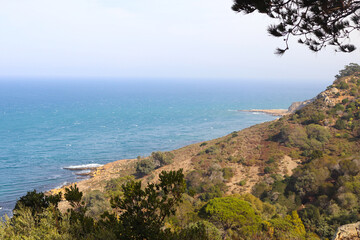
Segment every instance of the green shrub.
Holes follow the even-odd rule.
[[[211,223],[207,221],[202,220],[194,223],[191,223],[182,230],[179,235],[179,240],[195,240],[193,239],[202,240],[221,240],[222,238],[221,232]]]
[[[306,234],[305,228],[303,223],[299,217],[296,211],[294,211],[290,214],[292,215],[288,215],[284,218],[275,218],[269,221],[274,229],[274,235],[275,239],[304,239],[304,238]]]
[[[224,229],[236,229],[243,234],[248,236],[260,230],[261,218],[255,211],[252,207],[250,203],[239,199],[235,197],[225,197],[221,198],[216,198],[211,200],[201,209],[200,214],[204,217],[208,219],[215,224],[222,225]]]
[[[323,152],[319,150],[313,150],[310,155],[311,156],[309,156],[311,160],[323,157]]]
[[[328,129],[322,126],[315,124],[311,124],[307,126],[306,127],[306,131],[308,135],[308,138],[312,139],[312,138],[317,140],[322,143],[326,143],[330,139],[331,135]]]
[[[219,150],[218,149],[216,146],[212,146],[210,147],[206,149],[205,148],[205,153],[210,155],[214,155],[218,153]]]
[[[231,168],[223,168],[222,170],[224,179],[228,180],[232,178],[234,174],[233,171],[233,169]]]
[[[122,184],[124,184],[132,180],[134,180],[134,177],[132,176],[124,176],[126,177],[121,177],[110,179],[110,180],[106,182],[105,189],[106,194],[109,198],[121,195],[122,193]]]
[[[338,119],[336,122],[334,127],[339,130],[342,130],[346,128],[346,122],[342,119]]]
[[[273,172],[273,168],[268,166],[267,165],[264,169],[264,173],[267,174],[268,174]]]
[[[106,211],[108,211],[111,209],[110,204],[108,200],[102,192],[98,190],[94,190],[85,195],[83,199],[87,208],[87,216],[89,216],[98,220],[100,219],[100,215]]]
[[[345,109],[344,105],[338,103],[338,104],[335,105],[333,109],[336,111],[344,111]]]
[[[349,86],[345,81],[341,81],[338,86],[338,88],[343,89],[348,89],[349,87]]]
[[[237,184],[240,186],[245,186],[246,184],[246,180],[242,180]]]
[[[162,152],[158,151],[156,152],[152,152],[150,159],[153,160],[156,166],[160,166],[160,167],[171,164],[173,160],[174,156],[174,154],[169,152]]]
[[[155,168],[155,162],[150,159],[145,159],[138,162],[137,161],[136,168],[136,173],[141,177],[147,175],[152,172]]]
[[[275,157],[274,158],[273,156],[269,157],[269,160],[265,162],[268,164],[276,163],[275,162]]]
[[[206,146],[208,143],[206,142],[204,142],[200,144],[200,147]]]

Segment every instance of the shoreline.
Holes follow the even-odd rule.
[[[240,112],[245,112],[258,113],[262,113],[274,116],[284,116],[290,114],[289,110],[287,109],[251,109],[249,110],[237,110]]]
[[[60,192],[64,192],[65,188],[67,188],[76,184],[82,192],[83,191],[92,188],[96,189],[100,187],[96,184],[101,181],[110,179],[114,177],[114,175],[119,176],[124,176],[123,172],[128,170],[129,166],[133,162],[137,159],[122,159],[113,161],[95,168],[87,169],[91,171],[80,175],[89,177],[85,179],[80,179],[77,181],[46,191],[47,194],[56,194]],[[71,171],[73,170],[68,170]]]
[[[109,180],[115,177],[119,177],[131,175],[130,171],[134,171],[137,159],[120,159],[97,167],[81,168],[74,169],[70,168],[63,168],[70,171],[84,170],[88,170],[89,172],[82,174],[75,174],[79,176],[88,177],[85,179],[80,179],[77,181],[46,191],[46,194],[56,194],[62,192],[64,195],[65,189],[76,184],[79,190],[83,192],[93,190],[101,190],[105,187],[101,183],[107,180]],[[287,109],[253,109],[249,110],[236,110],[242,112],[261,113],[281,117],[291,113]],[[194,144],[190,144],[177,149],[171,151],[177,151],[181,149],[189,147]],[[206,141],[208,142],[216,140],[217,138]],[[61,207],[62,203],[59,207],[65,209],[65,206]],[[143,178],[147,180],[147,177]],[[165,169],[169,167],[168,165]]]

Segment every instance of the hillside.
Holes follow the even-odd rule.
[[[205,185],[213,185],[223,193],[230,194],[250,192],[255,184],[274,173],[284,176],[290,176],[297,166],[310,160],[319,154],[326,158],[342,158],[358,153],[359,142],[355,138],[360,134],[359,109],[360,103],[357,99],[358,95],[358,89],[357,74],[336,80],[332,85],[318,95],[313,101],[294,113],[277,120],[256,125],[220,138],[200,143],[193,144],[167,153],[172,156],[168,164],[155,163],[143,176],[136,177],[146,182],[156,180],[159,173],[164,170],[174,170],[183,169],[188,181],[188,187],[196,191],[196,193],[207,192]],[[121,160],[111,163],[99,168],[92,174],[93,178],[83,181],[78,184],[81,190],[86,190],[86,186],[91,186],[92,190],[96,189],[103,190],[105,181],[115,177],[136,174],[136,166],[137,162],[156,161],[152,156],[146,158],[127,160]],[[191,182],[192,177],[196,179],[196,184]]]
[[[336,76],[334,83],[301,108],[277,120],[256,125],[220,138],[187,146],[170,152],[153,152],[151,156],[113,162],[97,169],[92,174],[92,178],[76,183],[83,195],[82,204],[76,205],[68,199],[60,202],[59,208],[66,217],[65,209],[72,208],[71,213],[75,215],[83,235],[71,233],[68,238],[100,239],[106,233],[109,239],[125,239],[127,226],[122,218],[130,211],[124,209],[124,199],[134,193],[134,180],[142,182],[142,188],[154,186],[152,183],[160,184],[153,190],[132,196],[141,199],[140,215],[149,211],[154,211],[154,216],[163,210],[146,209],[152,199],[146,195],[161,188],[164,178],[158,178],[162,171],[175,171],[181,169],[187,186],[180,202],[174,205],[176,211],[163,218],[157,230],[163,239],[317,239],[331,238],[339,226],[360,221],[360,145],[360,67],[355,64],[350,64]],[[86,220],[83,216],[90,217],[93,230],[84,229]],[[114,219],[108,216],[101,220],[100,216],[105,210],[114,214]],[[53,190],[51,194],[66,193],[65,188]],[[145,235],[137,239],[156,239]],[[146,222],[138,226],[149,226],[150,223]],[[117,228],[109,223],[118,222]],[[164,197],[164,193],[159,193],[158,198]],[[130,232],[135,231],[132,226]]]

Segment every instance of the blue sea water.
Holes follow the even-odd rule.
[[[324,89],[326,85],[324,81],[311,84],[303,82],[243,81],[204,80],[200,81],[160,80],[149,79],[145,80],[66,80],[2,79],[0,86],[0,215],[10,214],[16,200],[21,196],[34,189],[45,191],[79,179],[74,173],[63,168],[69,166],[97,163],[104,164],[115,160],[149,155],[153,151],[163,151],[175,149],[189,144],[220,137],[233,131],[242,129],[255,124],[275,119],[273,116],[235,111],[241,109],[287,108],[292,102],[311,98]]]

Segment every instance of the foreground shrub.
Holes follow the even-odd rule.
[[[179,235],[179,239],[184,240],[195,240],[193,239],[202,240],[210,240],[208,239],[215,240],[221,240],[222,238],[221,232],[211,223],[207,221],[199,221],[195,223],[191,223],[182,230]]]
[[[260,230],[261,217],[255,212],[250,203],[239,199],[235,197],[224,197],[222,198],[216,198],[209,201],[201,210],[201,214],[215,224],[215,225],[220,226],[226,230],[234,229],[240,232],[246,236],[248,236]]]

